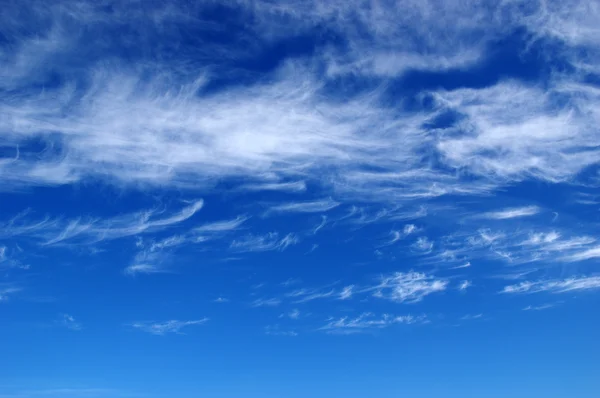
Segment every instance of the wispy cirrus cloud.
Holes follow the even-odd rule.
[[[267,214],[274,213],[316,213],[325,212],[330,210],[340,205],[340,203],[329,198],[327,199],[313,201],[299,202],[295,202],[287,203],[271,206],[267,212]]]
[[[150,241],[146,243],[140,241],[135,245],[140,249],[133,258],[131,264],[123,270],[124,274],[132,276],[140,274],[153,274],[170,272],[168,265],[172,259],[172,250],[189,242],[189,238],[184,235],[175,235],[156,241]]]
[[[340,334],[345,334],[362,333],[374,329],[382,329],[397,324],[408,324],[423,323],[427,322],[427,318],[424,316],[413,316],[411,315],[397,316],[387,314],[377,317],[371,313],[364,313],[355,318],[343,317],[338,319],[330,318],[325,326],[324,326],[319,329],[329,333]]]
[[[547,303],[549,304],[544,304],[536,306],[529,305],[523,308],[523,311],[539,311],[552,308],[555,307],[555,304],[553,304]]]
[[[44,218],[40,221],[31,221],[26,219],[28,212],[21,213],[3,225],[2,236],[8,237],[21,236],[33,238],[40,241],[40,244],[47,246],[73,242],[97,242],[105,240],[111,240],[146,233],[154,232],[171,227],[189,219],[204,206],[203,200],[198,200],[169,215],[164,209],[155,208],[103,219],[97,218],[85,218],[81,217],[70,220]]]
[[[502,289],[501,293],[507,293],[511,294],[520,293],[537,293],[541,292],[558,293],[563,293],[577,291],[583,291],[587,290],[600,289],[600,277],[594,276],[588,276],[586,277],[575,277],[559,280],[551,280],[529,281],[522,282],[518,284],[508,285]]]
[[[249,184],[242,184],[237,188],[241,190],[252,191],[272,191],[293,192],[300,193],[306,191],[306,181],[295,181],[293,182],[275,182],[269,183],[269,182]]]
[[[14,285],[8,284],[0,284],[0,302],[8,301],[10,297],[11,296],[23,290],[19,287]]]
[[[250,217],[246,216],[239,216],[234,219],[222,221],[218,221],[210,223],[205,224],[195,228],[191,231],[196,234],[202,235],[207,234],[228,232],[237,230],[240,226],[246,222]]]
[[[202,319],[186,321],[175,320],[171,320],[163,322],[135,322],[131,324],[131,327],[138,329],[142,331],[161,336],[169,333],[182,334],[181,330],[189,326],[200,325],[206,323],[208,320],[208,318],[202,318]]]
[[[0,269],[15,269],[28,270],[30,267],[30,265],[22,262],[17,259],[13,256],[9,256],[8,249],[6,246],[0,246]]]
[[[594,236],[579,234],[575,235],[570,229],[561,230],[555,227],[546,230],[534,227],[527,228],[510,226],[510,229],[502,230],[494,230],[486,228],[447,236],[438,240],[439,244],[436,250],[431,252],[429,261],[443,262],[457,265],[449,268],[454,269],[463,268],[473,260],[478,259],[501,261],[508,264],[543,263],[541,262],[566,263],[583,261],[599,257],[596,248],[597,240]]]
[[[282,302],[282,300],[278,298],[261,298],[253,301],[250,305],[253,307],[272,307],[279,306]]]
[[[291,299],[295,304],[309,302],[315,300],[329,298],[339,294],[335,289],[328,287],[322,288],[301,288],[288,292],[284,296]]]
[[[417,239],[411,246],[417,251],[423,253],[430,253],[434,246],[434,242],[431,241],[428,237],[424,236],[422,237],[417,238]]]
[[[322,216],[321,218],[321,222],[313,229],[312,234],[315,235],[316,235],[318,231],[319,231],[326,225],[328,220],[327,216]]]
[[[390,231],[390,239],[386,242],[380,245],[382,247],[392,245],[412,234],[419,230],[414,224],[406,224],[401,231],[395,230]],[[422,245],[426,245],[426,241],[422,241]]]
[[[450,134],[436,145],[450,166],[467,168],[478,175],[488,178],[500,178],[506,181],[521,181],[528,178],[533,178],[554,182],[571,180],[582,169],[597,162],[593,159],[596,152],[594,147],[597,137],[593,131],[594,116],[585,110],[588,105],[576,102],[558,109],[553,100],[554,90],[543,91],[538,88],[525,86],[513,81],[508,81],[480,89],[468,88],[436,93],[438,100],[450,109],[454,109],[467,118],[460,124],[444,129]],[[467,135],[451,135],[452,131],[466,131],[471,133]],[[579,111],[585,111],[587,116],[579,117],[574,115]],[[576,90],[562,94],[577,96]]]
[[[368,289],[376,291],[373,296],[400,303],[415,303],[421,301],[428,295],[446,290],[448,281],[421,273],[412,271],[407,273],[397,272],[389,276],[382,277],[379,284]]]
[[[280,283],[280,285],[286,287],[299,284],[302,282],[300,279],[296,278],[288,278],[288,279]]]
[[[213,302],[218,303],[226,303],[230,301],[230,300],[224,297],[217,297],[217,298],[213,300]]]
[[[57,324],[61,326],[74,331],[78,331],[82,330],[82,325],[78,322],[75,319],[72,315],[66,314],[61,314],[58,321],[57,320]]]
[[[257,252],[278,250],[281,251],[292,245],[299,243],[299,238],[294,234],[290,233],[282,237],[276,232],[272,232],[264,235],[247,235],[233,240],[229,246],[231,250],[239,252]]]
[[[462,320],[472,320],[481,319],[483,316],[484,315],[480,313],[478,314],[469,314],[465,315],[460,318]]]
[[[126,267],[123,271],[126,275],[134,276],[140,274],[152,274],[169,272],[162,268],[160,264],[144,262],[143,263],[135,262],[135,263]]]
[[[298,332],[297,332],[293,330],[283,330],[280,326],[276,324],[277,325],[269,325],[265,327],[265,334],[273,336],[281,336],[294,337],[298,336]]]
[[[217,221],[205,224],[182,233],[158,240],[142,241],[138,241],[137,247],[140,249],[133,259],[131,264],[124,269],[124,273],[130,275],[163,273],[171,271],[167,263],[171,263],[174,256],[173,252],[180,248],[225,237],[229,233],[233,233],[241,227],[250,217],[244,216],[240,216],[231,220]],[[248,250],[244,250],[238,249],[238,251],[265,251],[270,243],[276,245],[265,238],[261,241],[255,237],[254,246],[250,249],[252,245],[252,238],[245,241]],[[278,243],[282,251],[286,245],[291,244],[293,240],[290,235],[289,239],[284,238]],[[248,236],[241,238],[243,239],[248,238]]]
[[[458,289],[461,291],[465,291],[470,287],[472,286],[472,282],[468,280],[464,280],[459,284]]]
[[[326,291],[322,291],[302,292],[305,294],[298,294],[291,297],[296,297],[293,302],[296,303],[304,303],[315,300],[319,299],[328,298],[334,296],[336,293],[334,289]]]
[[[341,300],[346,300],[350,299],[353,295],[354,294],[355,286],[353,285],[348,285],[350,286],[345,286],[339,294],[339,297],[337,297]]]
[[[464,263],[464,264],[453,267],[450,269],[462,269],[471,267],[471,263],[469,262],[468,262]]]
[[[483,218],[498,220],[503,220],[524,217],[532,216],[537,214],[542,210],[536,206],[524,206],[526,207],[511,208],[495,211],[484,213],[478,217]]]
[[[574,251],[573,253],[563,257],[562,259],[563,261],[574,262],[583,261],[598,258],[600,258],[600,246],[594,246],[594,247],[583,249],[585,250]]]
[[[356,284],[349,285],[339,288],[330,287],[337,284],[337,282],[331,285],[318,288],[299,288],[286,293],[283,296],[294,303],[298,304],[323,299],[349,300],[358,297],[372,296],[385,299],[399,303],[414,303],[422,301],[428,295],[446,290],[448,286],[448,280],[439,278],[419,272],[410,271],[406,273],[398,272],[382,277],[374,284],[365,284],[361,286]]]
[[[297,309],[293,309],[288,312],[284,313],[279,316],[281,318],[288,318],[293,320],[297,320],[300,318],[301,314],[301,312]]]

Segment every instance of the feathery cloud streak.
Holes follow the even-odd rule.
[[[91,243],[106,240],[111,240],[146,233],[158,231],[180,223],[190,218],[203,207],[203,200],[198,200],[170,215],[164,216],[164,211],[157,208],[118,216],[106,219],[92,218],[78,218],[70,220],[65,220],[58,218],[53,219],[47,218],[40,221],[26,221],[27,212],[21,213],[2,225],[3,229],[0,236],[7,237],[21,236],[32,237],[41,241],[42,245],[49,246],[71,241],[87,241]]]
[[[175,320],[171,320],[164,322],[153,323],[151,322],[136,322],[131,324],[132,327],[152,334],[161,336],[170,333],[181,334],[181,329],[190,326],[196,325],[200,325],[208,321],[208,318],[202,318],[204,319],[185,321]]]
[[[538,214],[541,210],[536,206],[525,206],[527,207],[513,208],[497,211],[485,213],[481,215],[482,218],[486,218],[500,220],[531,216]]]
[[[517,284],[505,286],[502,291],[502,293],[537,293],[541,292],[562,293],[574,291],[598,289],[600,288],[600,277],[594,276],[590,276],[588,277],[576,277],[560,280],[532,281],[528,281]]]
[[[426,322],[426,317],[422,316],[414,316],[410,315],[400,316],[395,316],[387,314],[384,314],[380,317],[375,317],[375,315],[371,313],[364,313],[355,318],[345,317],[337,319],[330,319],[326,325],[319,329],[330,333],[351,334],[364,332],[371,329],[382,329],[397,324],[407,324],[422,323]]]

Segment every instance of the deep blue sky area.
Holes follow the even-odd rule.
[[[59,1],[5,1],[0,5],[0,398],[299,398],[310,397],[455,398],[594,398],[598,396],[600,273],[600,8],[595,1],[268,1]]]

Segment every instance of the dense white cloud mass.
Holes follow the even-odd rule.
[[[182,27],[212,29],[196,12],[204,6],[148,5],[142,8],[113,3],[110,15],[86,2],[68,2],[52,7],[33,1],[33,21],[45,21],[34,36],[18,31],[24,20],[9,7],[4,21],[14,45],[0,53],[3,69],[0,86],[6,94],[0,104],[0,126],[7,155],[0,163],[4,191],[35,185],[56,185],[80,182],[89,177],[105,179],[112,183],[188,187],[214,183],[214,178],[251,177],[256,183],[242,185],[247,189],[303,190],[305,182],[281,182],[287,178],[317,179],[341,194],[381,201],[487,191],[502,184],[531,177],[549,181],[570,181],[598,159],[598,89],[580,78],[598,54],[597,8],[584,1],[569,6],[532,2],[506,1],[479,2],[403,1],[383,4],[367,2],[241,2],[230,3],[241,15],[251,15],[238,40],[231,43],[206,42],[191,53],[165,59],[156,56],[173,50],[152,46],[156,32],[183,46]],[[411,71],[459,70],[485,61],[491,44],[521,27],[528,28],[531,41],[564,42],[538,57],[559,57],[581,69],[581,73],[554,73],[544,87],[507,79],[482,88],[433,88],[422,92],[430,95],[434,105],[417,112],[385,106],[385,84],[344,96],[329,87],[339,78],[396,79]],[[316,52],[282,61],[267,80],[210,91],[234,61],[254,56],[270,43],[309,34],[318,26],[344,38],[346,45],[324,44]],[[127,35],[111,47],[94,36],[87,53],[80,48],[89,38],[81,28],[85,25],[94,33],[116,33],[128,26],[136,35],[136,46],[151,57],[103,60],[108,48],[131,48]],[[432,122],[450,110],[461,118],[450,126],[432,126]],[[54,70],[60,83],[43,84]],[[578,55],[576,48],[586,48],[585,56]],[[223,64],[217,71],[210,65]],[[436,157],[443,167],[434,166]]]

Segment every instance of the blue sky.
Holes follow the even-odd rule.
[[[337,1],[54,1],[3,1],[0,22],[0,398],[323,397],[598,397],[600,261],[600,8],[595,1]]]

